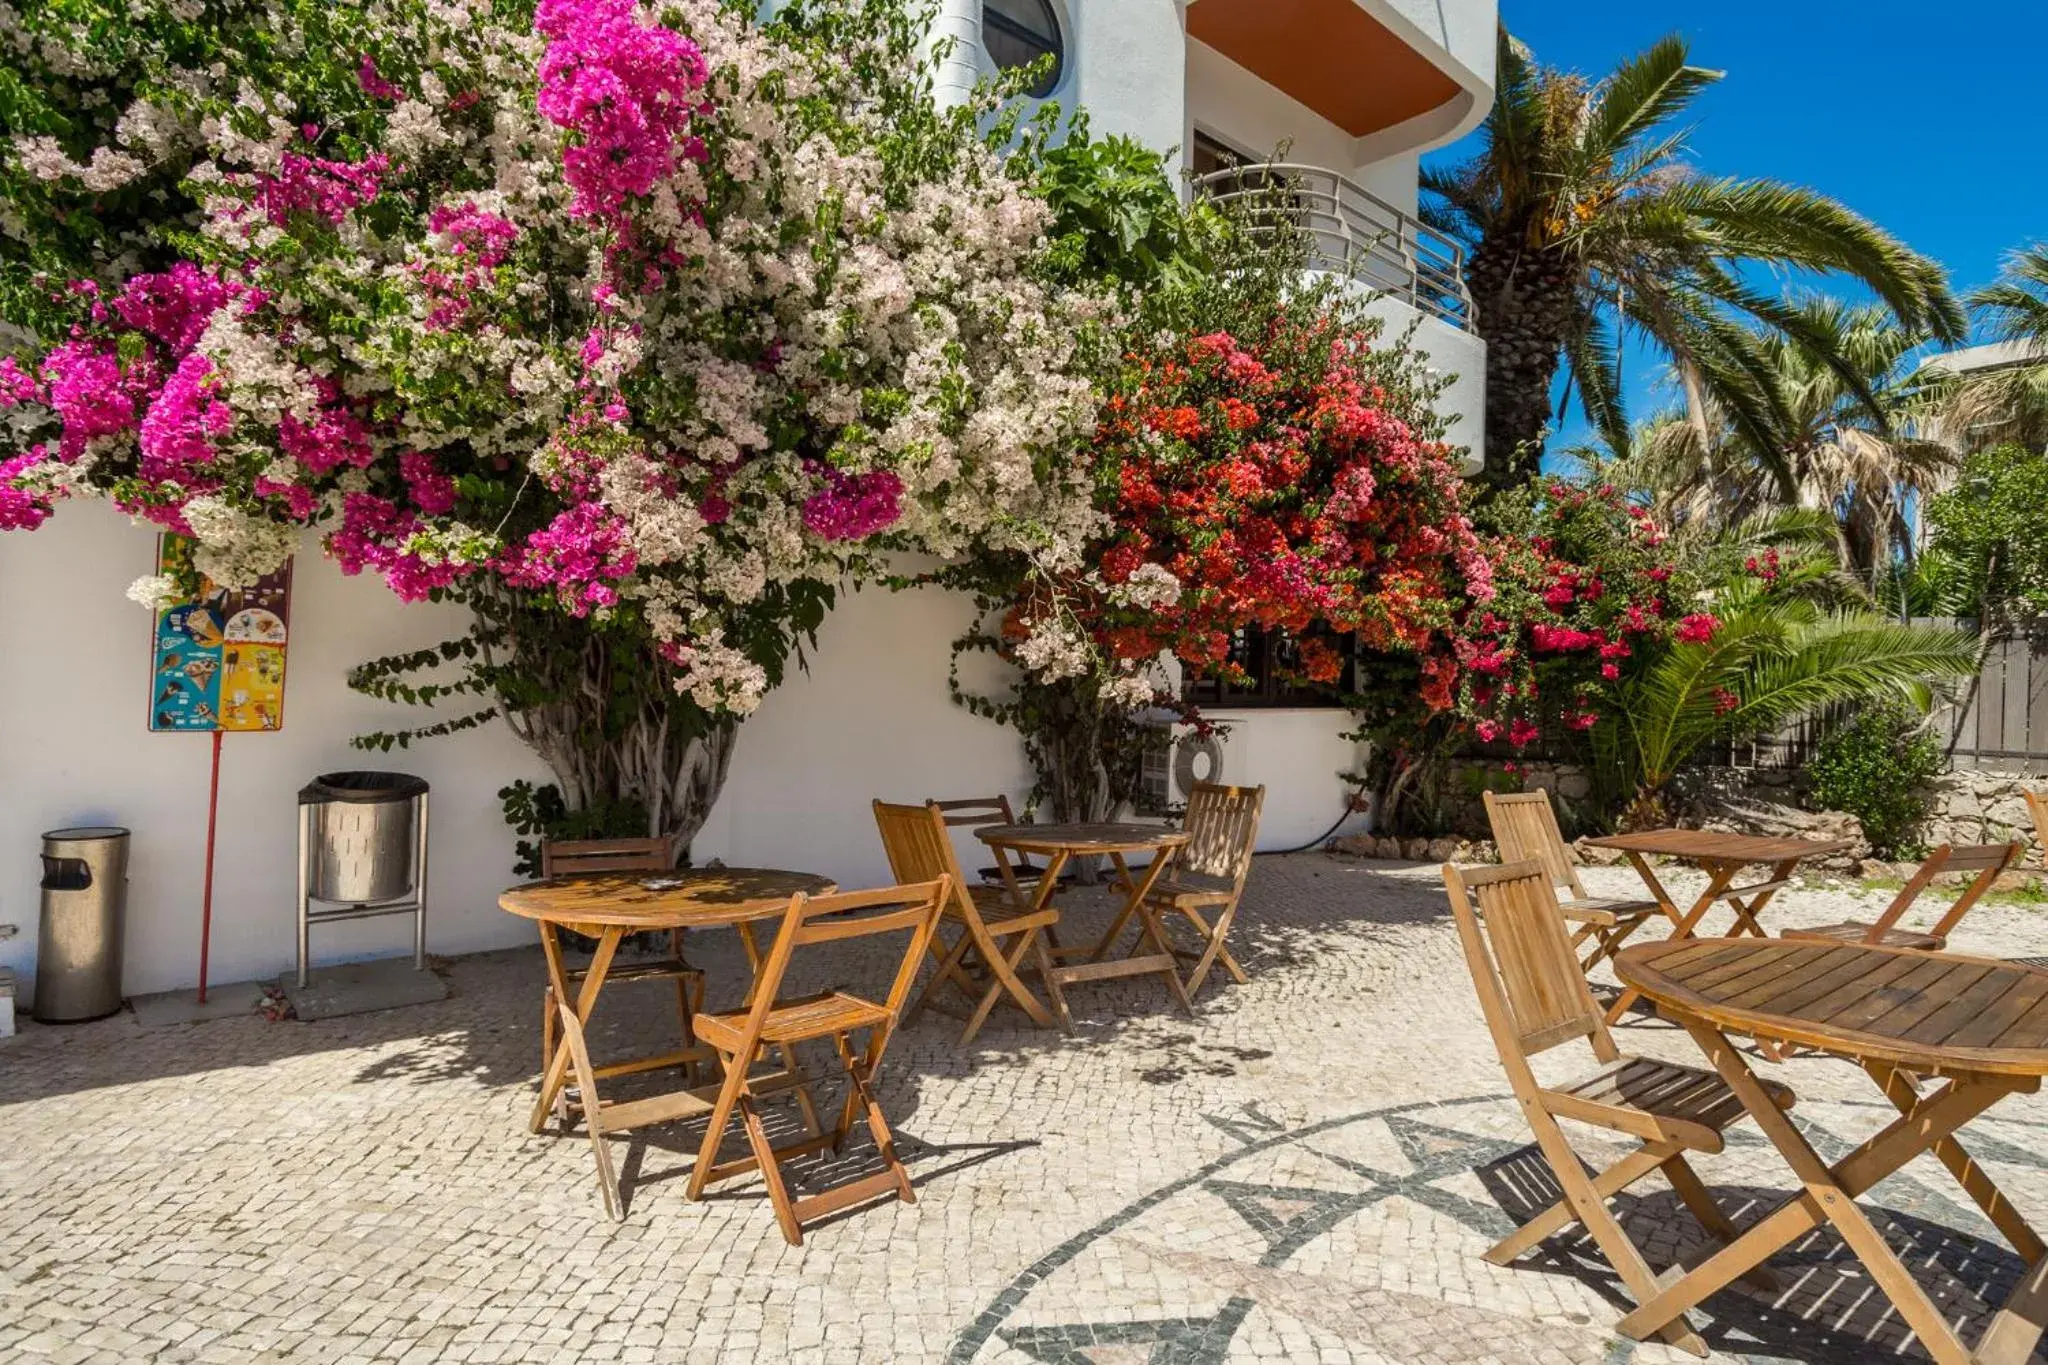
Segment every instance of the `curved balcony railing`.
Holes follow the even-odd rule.
[[[1270,163],[1229,168],[1194,178],[1195,189],[1215,202],[1240,204],[1256,231],[1292,230],[1308,237],[1314,267],[1343,273],[1379,293],[1396,298],[1466,331],[1473,328],[1473,305],[1464,274],[1465,251],[1456,241],[1426,226],[1347,177],[1327,169],[1292,163]]]

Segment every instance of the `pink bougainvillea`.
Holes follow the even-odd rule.
[[[588,218],[615,215],[629,196],[643,196],[675,170],[679,148],[701,155],[701,148],[682,142],[708,71],[697,47],[672,29],[640,21],[632,0],[542,0],[535,15],[535,28],[552,41],[540,63],[538,108],[545,117],[575,135],[576,143],[564,151],[564,177],[577,193],[572,211]]]

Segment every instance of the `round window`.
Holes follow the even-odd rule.
[[[1006,71],[1030,66],[1049,56],[1051,60],[1046,71],[1028,92],[1039,99],[1051,94],[1063,74],[1065,51],[1060,28],[1050,0],[983,0],[983,43],[987,54],[998,68]]]

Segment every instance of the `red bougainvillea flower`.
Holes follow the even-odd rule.
[[[1675,639],[1684,643],[1710,643],[1723,624],[1717,617],[1706,613],[1694,613],[1686,616],[1679,621],[1673,633]]]

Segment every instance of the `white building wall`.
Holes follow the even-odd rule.
[[[0,922],[20,925],[20,936],[0,942],[0,965],[32,975],[37,928],[40,833],[57,827],[113,822],[133,829],[124,988],[133,995],[196,982],[210,739],[146,732],[150,618],[122,594],[152,563],[155,536],[99,503],[70,503],[37,532],[0,534],[0,737]],[[419,723],[425,714],[349,692],[345,671],[370,657],[432,645],[463,629],[460,609],[398,603],[377,579],[345,577],[309,542],[295,565],[285,724],[280,733],[225,736],[210,978],[217,983],[275,976],[294,962],[295,791],[318,773],[370,766],[415,773],[431,782],[429,951],[451,954],[530,943],[531,926],[494,908],[497,893],[512,882],[512,842],[495,793],[517,777],[546,780],[546,771],[501,724],[382,755],[350,749],[351,735]],[[1007,793],[1021,807],[1032,781],[1015,734],[952,704],[946,689],[951,643],[970,622],[971,603],[954,593],[848,592],[825,623],[808,672],[796,672],[743,727],[728,784],[694,851],[698,858],[817,871],[856,888],[887,880],[869,802]],[[1333,740],[1332,712],[1264,713],[1242,728],[1246,766],[1226,778],[1270,784],[1263,846],[1288,847],[1319,835],[1343,809],[1351,746]],[[409,952],[409,919],[389,918],[315,930],[316,963]],[[963,679],[974,687],[1000,683],[993,663],[973,659]]]
[[[211,740],[207,735],[147,732],[151,617],[122,596],[130,581],[153,570],[155,537],[101,503],[77,502],[36,532],[0,532],[0,922],[20,925],[20,937],[0,943],[0,963],[27,973],[33,962],[38,921],[41,831],[106,822],[132,828],[124,985],[132,994],[196,982]],[[416,773],[432,783],[429,942],[433,952],[471,951],[530,938],[493,907],[495,893],[511,881],[511,844],[494,795],[506,782],[545,772],[501,725],[387,755],[362,754],[347,745],[354,734],[418,722],[419,717],[347,690],[345,672],[366,659],[434,644],[463,629],[462,611],[428,605],[402,609],[378,579],[348,579],[310,548],[295,564],[284,727],[277,733],[224,736],[210,978],[218,983],[275,975],[294,960],[297,789],[322,771],[384,767]],[[316,929],[315,961],[410,951],[410,919],[395,917]]]

